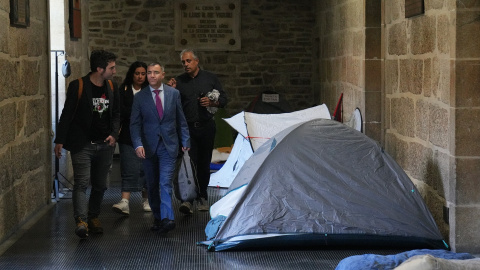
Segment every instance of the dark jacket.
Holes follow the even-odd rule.
[[[126,86],[123,83],[119,88],[120,99],[121,121],[121,127],[118,142],[124,144],[132,145],[130,133],[130,118],[133,101],[134,95],[132,89],[132,85]]]
[[[196,77],[192,78],[188,73],[184,73],[176,77],[176,88],[180,91],[182,104],[186,119],[190,123],[200,121],[200,122],[207,121],[213,118],[213,114],[208,112],[207,108],[199,105],[198,99],[214,89],[218,90],[220,94],[218,100],[220,109],[221,108],[225,107],[228,101],[227,96],[217,76],[210,72],[200,69]]]
[[[91,138],[90,130],[92,122],[93,107],[92,98],[92,84],[89,77],[90,73],[83,77],[83,93],[78,101],[79,81],[78,79],[71,82],[68,87],[64,107],[56,129],[56,137],[54,142],[57,144],[63,144],[63,148],[73,153],[77,152],[83,148],[88,143],[90,143]],[[110,101],[110,106],[108,111],[110,115],[110,135],[117,140],[120,127],[120,103],[119,94],[115,84],[112,92],[110,88],[109,84],[106,80],[104,83],[107,87],[108,98]]]

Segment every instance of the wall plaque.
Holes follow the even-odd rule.
[[[424,9],[424,0],[405,0],[405,18],[408,18],[419,15],[424,14],[425,10]]]
[[[30,26],[30,19],[29,0],[10,0],[10,25],[12,26],[25,28],[29,26]]]
[[[268,103],[278,103],[280,100],[279,94],[262,94],[262,101]]]
[[[81,38],[82,34],[81,24],[81,9],[80,0],[69,0],[69,17],[70,37],[76,39],[77,39]]]
[[[175,1],[175,50],[181,50],[187,48],[191,48],[200,51],[237,51],[241,49],[240,26],[240,21],[241,9],[240,0],[212,0],[208,1],[190,0],[185,0],[181,1]]]

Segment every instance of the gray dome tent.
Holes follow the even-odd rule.
[[[210,208],[212,219],[206,227],[207,241],[201,243],[209,246],[209,250],[277,248],[336,246],[343,246],[363,248],[372,247],[405,248],[448,248],[443,239],[432,216],[415,186],[395,161],[374,141],[363,134],[339,122],[325,119],[316,119],[289,127],[274,136],[260,147],[255,152],[245,163],[235,178],[225,196]]]

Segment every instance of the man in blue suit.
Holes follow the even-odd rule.
[[[164,69],[160,64],[155,62],[147,66],[147,77],[149,85],[135,95],[132,107],[130,129],[133,146],[138,157],[144,159],[144,167],[150,204],[154,217],[154,223],[150,230],[165,233],[175,228],[174,215],[172,204],[172,181],[174,174],[176,158],[179,150],[179,144],[181,143],[183,151],[188,151],[190,147],[190,138],[187,123],[183,111],[179,91],[162,83],[165,75]]]

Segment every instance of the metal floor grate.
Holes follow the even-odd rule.
[[[110,207],[120,199],[120,188],[118,160],[114,160],[114,164],[110,178],[110,186],[105,195],[100,218],[104,228],[104,234],[99,236],[91,235],[87,240],[80,240],[74,233],[74,223],[71,199],[62,199],[57,203],[42,217],[17,241],[0,256],[0,269],[196,269],[203,269],[207,270],[222,269],[334,269],[341,259],[351,256],[368,253],[384,255],[402,252],[404,250],[292,250],[208,252],[205,246],[197,246],[196,242],[205,240],[204,228],[210,219],[208,212],[195,211],[192,216],[185,216],[177,212],[175,214],[177,226],[174,230],[163,236],[154,233],[149,230],[153,220],[152,214],[143,212],[140,193],[132,193],[129,218],[113,212]],[[209,192],[211,205],[225,194],[225,189],[210,188]],[[179,205],[175,200],[174,206],[177,210]]]

